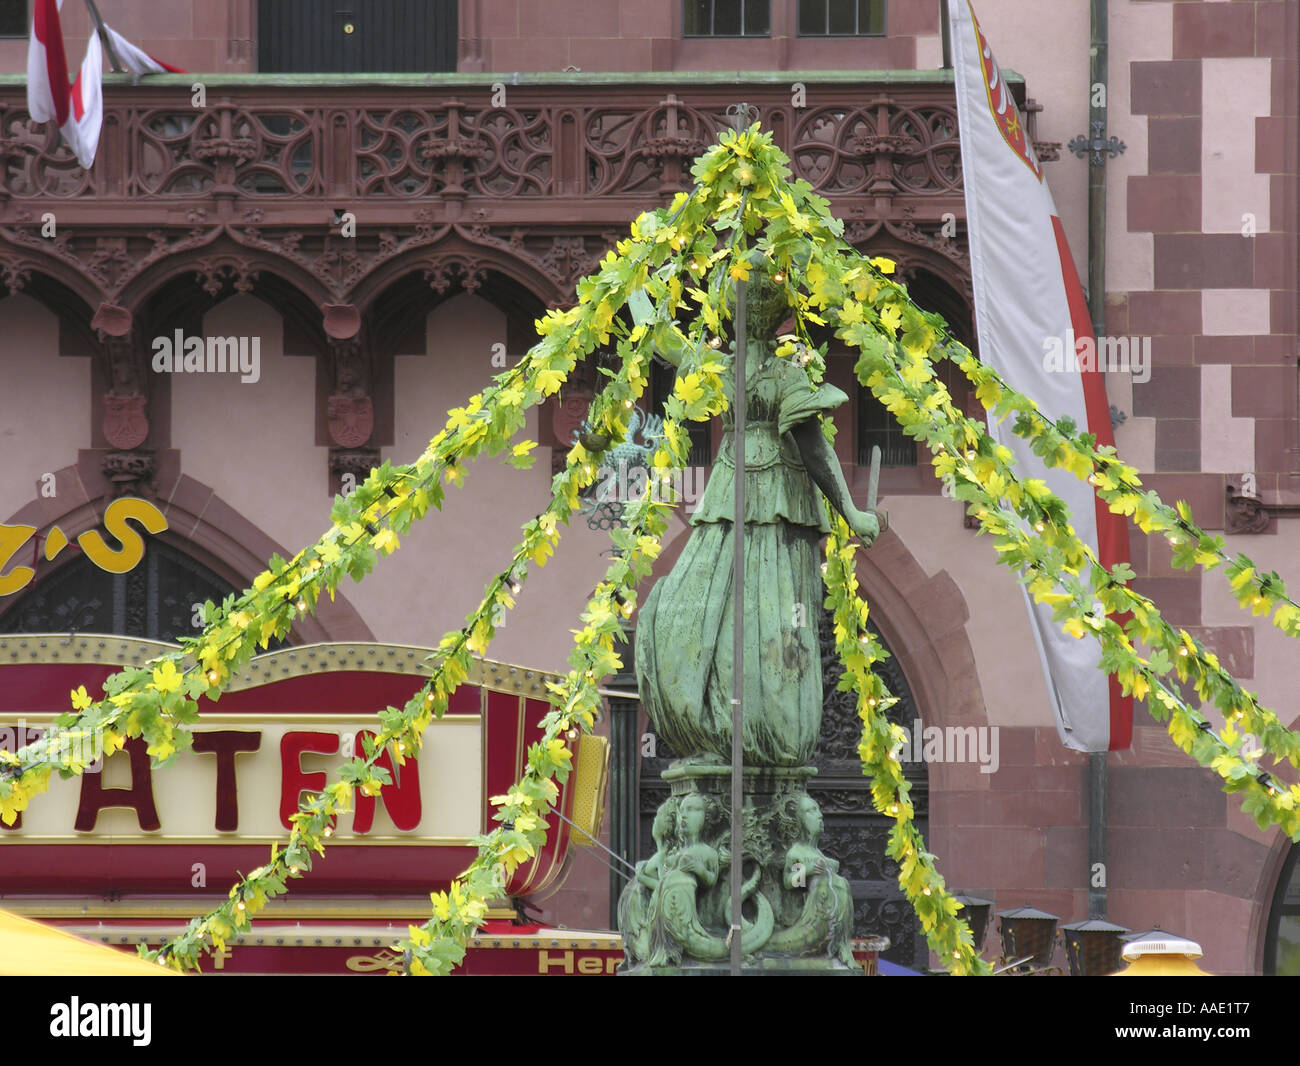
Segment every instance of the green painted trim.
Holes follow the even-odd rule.
[[[695,86],[790,86],[794,81],[808,84],[922,86],[944,86],[953,84],[953,70],[892,70],[738,71],[597,72],[461,73],[427,74],[205,74],[197,73],[146,75],[139,85],[188,90],[198,80],[209,90],[225,88],[270,88],[287,89],[345,85],[355,88],[489,88],[499,82],[509,86],[567,87],[578,88],[593,86],[668,86],[684,92]],[[0,89],[26,86],[26,74],[0,74]],[[131,84],[130,75],[107,73],[103,79],[108,87]],[[1008,83],[1023,84],[1023,76],[1008,70],[1002,72]]]

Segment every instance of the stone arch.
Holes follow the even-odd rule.
[[[71,332],[68,338],[72,347],[89,352],[97,348],[95,331],[91,324],[96,309],[102,301],[102,293],[81,273],[42,254],[36,259],[0,257],[0,300],[7,296],[27,296],[37,301],[59,320],[61,330],[66,326]]]
[[[515,251],[490,244],[477,243],[456,231],[438,242],[394,257],[375,266],[351,291],[351,301],[364,313],[372,311],[383,302],[393,288],[412,274],[423,277],[426,287],[442,296],[454,282],[472,293],[485,286],[500,291],[503,282],[506,291],[515,290],[542,307],[555,304],[567,296],[551,275],[521,248]],[[494,287],[491,277],[498,279]]]
[[[301,305],[315,309],[319,318],[319,307],[333,299],[330,289],[313,273],[304,256],[299,262],[285,253],[265,248],[250,247],[231,237],[222,235],[201,244],[179,250],[146,267],[128,281],[114,300],[135,314],[143,314],[151,303],[156,306],[163,292],[183,290],[194,300],[197,289],[213,298],[229,285],[236,291],[254,293],[276,280],[277,297],[288,297],[292,306]]]
[[[191,557],[238,589],[248,588],[274,553],[290,559],[300,547],[280,544],[220,498],[210,487],[186,475],[159,476],[157,497],[152,500],[167,517],[169,527],[156,538]],[[102,514],[108,498],[96,464],[84,461],[56,472],[57,494],[49,498],[35,498],[6,519],[7,523],[31,525],[44,533],[56,524],[72,542],[87,529],[102,528]],[[291,629],[291,638],[299,643],[373,640],[375,635],[341,589],[332,600],[322,596],[315,613],[299,619]],[[0,601],[0,616],[9,605]],[[50,572],[64,564],[59,560]]]
[[[1276,952],[1276,932],[1280,892],[1284,891],[1283,877],[1292,878],[1291,868],[1300,869],[1300,859],[1292,860],[1293,853],[1300,855],[1300,847],[1282,832],[1270,833],[1273,838],[1269,843],[1266,859],[1261,865],[1255,895],[1258,905],[1252,908],[1250,925],[1247,931],[1247,944],[1252,945],[1249,956],[1242,961],[1251,973],[1264,973],[1265,964],[1271,961],[1265,957],[1271,945]],[[1300,729],[1300,717],[1288,724],[1289,729]],[[1234,797],[1228,796],[1229,805]]]
[[[378,352],[386,355],[397,351],[434,309],[460,291],[479,296],[501,310],[512,323],[521,343],[532,336],[532,321],[557,300],[553,285],[546,284],[540,274],[524,269],[521,261],[505,255],[476,248],[456,239],[438,247],[430,255],[398,257],[366,278],[354,294],[354,305],[371,325],[374,345]]]

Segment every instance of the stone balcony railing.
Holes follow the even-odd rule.
[[[320,220],[320,204],[360,211],[375,225],[407,221],[418,204],[437,225],[488,210],[497,221],[513,217],[593,224],[626,222],[633,205],[656,203],[689,182],[690,163],[731,121],[726,109],[742,100],[753,106],[802,177],[846,215],[888,217],[906,201],[919,222],[964,214],[951,72],[594,75],[282,76],[154,76],[134,86],[123,76],[106,78],[103,132],[96,161],[88,172],[79,167],[50,124],[34,126],[26,112],[24,78],[0,77],[0,218],[10,221],[17,204],[56,208],[61,221],[118,227],[184,217],[187,209],[216,207],[223,215],[256,205],[288,225]],[[196,81],[202,83],[203,106],[194,106]]]
[[[902,276],[921,265],[950,279],[957,291],[969,289],[969,269],[958,223],[965,214],[951,70],[878,72],[331,76],[327,75],[152,76],[134,86],[126,76],[106,77],[103,131],[92,169],[82,170],[51,124],[35,125],[26,110],[24,77],[0,75],[0,292],[62,285],[90,308],[136,310],[167,281],[188,270],[213,295],[230,285],[247,292],[257,278],[283,277],[313,305],[366,309],[397,276],[420,270],[439,294],[455,283],[471,292],[495,276],[509,276],[544,304],[564,303],[636,214],[689,187],[691,162],[735,121],[728,109],[746,102],[791,160],[793,172],[829,200],[852,242],[898,256]],[[114,310],[95,315],[97,329],[127,329],[128,318]]]

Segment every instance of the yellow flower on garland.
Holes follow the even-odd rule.
[[[154,684],[157,689],[165,693],[176,692],[180,687],[182,679],[174,664],[169,659],[152,672]]]

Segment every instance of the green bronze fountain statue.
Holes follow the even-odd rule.
[[[723,416],[724,439],[692,521],[693,531],[673,569],[651,591],[637,619],[636,665],[640,694],[656,731],[680,757],[664,775],[673,791],[655,818],[656,854],[638,867],[619,904],[627,973],[725,973],[730,910],[727,880],[731,862],[742,862],[743,900],[739,927],[747,971],[857,973],[849,949],[853,904],[848,884],[816,844],[822,830],[821,810],[806,790],[820,729],[823,693],[816,617],[822,600],[819,541],[829,531],[822,494],[869,546],[880,533],[882,514],[854,506],[836,455],[819,426],[819,417],[849,398],[833,385],[813,386],[804,368],[776,354],[778,327],[791,313],[784,289],[761,276],[749,285],[745,370],[746,418],[745,441],[743,748],[745,795],[742,856],[729,854],[732,730],[735,438],[731,404]],[[675,326],[656,325],[656,350],[678,365],[687,343]],[[640,293],[630,304],[639,323],[654,313]],[[734,372],[724,376],[729,401],[734,395]]]

